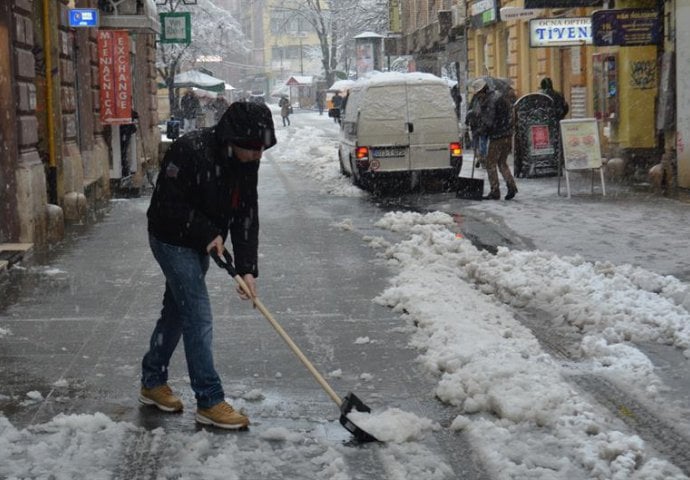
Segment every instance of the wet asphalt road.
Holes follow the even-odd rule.
[[[198,431],[181,348],[172,360],[171,383],[188,407],[182,415],[164,415],[137,405],[139,363],[161,304],[162,276],[147,247],[145,221],[148,195],[140,198],[113,201],[97,223],[71,228],[69,240],[47,252],[36,252],[0,286],[0,327],[12,329],[12,336],[0,337],[0,410],[19,428],[46,422],[59,413],[104,413],[111,418],[145,428],[129,441],[119,478],[153,478],[161,460],[148,433],[161,426],[168,432],[191,434]],[[447,426],[458,413],[431,397],[436,381],[415,363],[417,353],[408,344],[410,333],[398,315],[371,301],[385,288],[392,273],[363,239],[368,235],[396,239],[394,234],[373,226],[386,210],[441,210],[462,216],[462,233],[479,247],[494,251],[498,245],[531,250],[541,238],[517,235],[506,223],[444,193],[387,198],[329,196],[292,165],[272,162],[270,156],[262,162],[261,199],[260,294],[262,301],[341,396],[352,390],[376,411],[396,407]],[[338,423],[338,410],[259,313],[236,297],[233,280],[212,264],[208,279],[215,317],[215,359],[228,396],[235,405],[246,409],[253,422],[249,432],[239,437],[247,449],[264,448],[261,433],[278,426],[326,444],[347,445],[351,437]],[[676,435],[665,417],[652,406],[631,402],[629,393],[600,379],[581,376],[572,383],[617,414],[623,401],[643,420],[629,426],[688,473],[690,466],[686,437]],[[488,477],[463,435],[441,429],[416,445],[422,454],[436,456],[454,470],[447,478],[479,479]],[[690,390],[690,375],[676,350],[660,345],[642,346],[681,400]],[[549,353],[576,362],[578,338],[544,328],[538,312],[517,312]],[[351,478],[389,479],[381,460],[385,447],[372,445],[349,449],[345,459]],[[646,201],[621,196],[622,208],[655,208]],[[535,210],[541,198],[523,193],[519,203]],[[28,403],[26,393],[40,391],[44,400]],[[575,199],[568,208],[586,207],[589,200]],[[615,216],[617,204],[609,201],[605,205]],[[371,343],[355,343],[359,337],[370,337]],[[346,220],[352,221],[351,229],[340,226]],[[641,222],[640,230],[655,231]],[[338,368],[342,375],[328,376]]]
[[[163,279],[147,245],[145,218],[147,195],[140,198],[114,200],[97,223],[71,229],[69,241],[49,252],[37,253],[12,272],[5,285],[0,313],[0,324],[13,333],[0,339],[0,382],[3,386],[0,408],[17,428],[43,423],[60,413],[104,413],[114,420],[130,422],[149,431],[162,426],[169,432],[195,432],[193,393],[189,387],[181,344],[172,360],[170,382],[188,407],[182,415],[166,415],[138,405],[139,365],[160,307]],[[417,353],[408,346],[409,333],[399,315],[371,302],[384,288],[391,273],[364,241],[363,235],[392,236],[372,225],[383,213],[377,202],[367,198],[328,197],[290,165],[277,165],[268,158],[262,163],[261,192],[260,298],[265,305],[324,376],[339,369],[343,372],[328,379],[341,396],[352,390],[375,411],[396,407],[447,426],[458,413],[438,403],[430,393],[436,382],[415,363]],[[228,397],[251,416],[250,440],[257,443],[262,430],[280,426],[335,445],[348,444],[351,435],[338,424],[339,411],[260,314],[236,296],[232,279],[213,264],[207,278],[215,315],[214,357]],[[484,471],[462,435],[443,429],[419,443],[420,452],[428,451],[452,467],[456,478],[485,478]],[[127,448],[133,455],[122,463],[132,470],[119,473],[122,478],[153,478],[158,460],[149,450],[151,440],[141,435]],[[378,444],[350,450],[347,467],[352,478],[387,478],[379,457]],[[43,401],[27,402],[27,392],[40,391]],[[347,219],[353,220],[352,231],[336,226]],[[369,337],[370,343],[356,343],[359,337]]]

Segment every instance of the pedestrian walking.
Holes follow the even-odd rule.
[[[331,100],[333,107],[329,112],[329,116],[333,118],[335,123],[340,123],[341,119],[341,109],[343,101],[343,97],[338,93],[340,92],[335,92]]]
[[[512,111],[512,105],[507,97],[499,91],[490,89],[485,79],[479,78],[472,83],[472,89],[477,100],[477,109],[478,115],[476,130],[479,135],[485,135],[489,137],[489,144],[486,165],[490,188],[490,193],[483,198],[496,200],[500,198],[500,190],[498,172],[499,170],[507,186],[506,201],[514,198],[518,190],[513,176],[507,164],[507,158],[512,149],[513,118]]]
[[[319,90],[316,96],[316,102],[319,113],[319,115],[323,115],[324,108],[325,106],[326,96],[326,92],[323,90]]]
[[[554,105],[554,111],[556,116],[556,120],[559,121],[565,117],[569,111],[569,105],[562,94],[554,89],[552,81],[549,77],[546,77],[541,80],[540,87],[540,91],[552,98]]]
[[[211,110],[213,114],[213,120],[214,124],[218,123],[227,109],[229,105],[223,94],[218,94],[216,98],[210,103]]]
[[[125,178],[135,173],[131,169],[132,163],[134,163],[130,157],[130,148],[131,138],[136,134],[139,115],[137,111],[132,110],[131,115],[131,122],[120,126],[120,137],[121,159],[121,177]]]
[[[290,119],[289,117],[291,108],[289,98],[282,96],[279,102],[279,106],[281,107],[281,115],[283,126],[290,126]]]
[[[183,132],[188,133],[195,130],[198,115],[201,113],[201,105],[198,96],[190,89],[188,89],[182,98],[180,104],[183,121]]]
[[[146,405],[153,405],[166,412],[182,412],[183,404],[168,385],[168,369],[171,357],[181,338],[183,342],[190,382],[197,403],[196,422],[228,429],[244,428],[249,424],[249,419],[226,402],[223,387],[214,366],[212,351],[213,318],[205,278],[209,265],[209,252],[213,251],[222,257],[225,240],[230,236],[236,270],[256,297],[259,222],[257,186],[259,164],[264,150],[272,147],[276,141],[271,111],[264,105],[248,102],[234,102],[226,111],[218,124],[184,135],[170,146],[164,157],[147,213],[150,248],[165,277],[165,289],[161,313],[150,338],[149,349],[143,358],[139,401]],[[237,291],[243,299],[249,299],[243,292]]]

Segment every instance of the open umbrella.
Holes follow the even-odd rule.
[[[174,88],[197,88],[214,92],[220,93],[225,91],[225,82],[222,80],[197,70],[189,70],[175,75],[173,85]]]
[[[499,78],[490,76],[477,77],[484,79],[487,83],[490,90],[497,92],[502,96],[505,96],[509,100],[511,105],[514,104],[517,99],[516,93],[514,89],[511,85],[508,79]]]

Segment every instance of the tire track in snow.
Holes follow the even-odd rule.
[[[564,378],[574,384],[621,420],[643,439],[675,465],[682,470],[684,474],[690,476],[690,450],[686,447],[690,444],[690,440],[665,421],[657,416],[648,408],[634,399],[631,393],[627,392],[597,374],[578,374],[564,375]],[[516,318],[532,332],[545,350],[554,357],[570,362],[580,361],[579,348],[580,337],[576,332],[554,327],[549,321],[545,321],[545,313],[535,311],[521,312],[515,311]]]

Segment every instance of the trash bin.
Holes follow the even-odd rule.
[[[180,121],[172,117],[166,123],[166,137],[169,139],[174,140],[178,138],[180,133]]]
[[[514,109],[516,120],[514,151],[514,169],[516,177],[558,176],[560,172],[559,166],[561,155],[560,129],[555,113],[553,101],[550,96],[540,93],[533,93],[525,95],[516,101]]]

